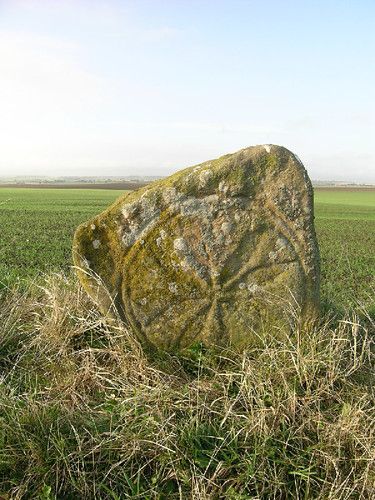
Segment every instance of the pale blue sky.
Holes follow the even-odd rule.
[[[0,0],[0,175],[165,175],[183,167],[251,145],[269,143],[284,145],[300,155],[313,179],[334,179],[375,182],[375,2],[371,0],[248,0],[151,0],[147,1],[83,0]]]

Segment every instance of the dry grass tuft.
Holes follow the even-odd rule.
[[[197,345],[184,357],[172,356],[149,360],[121,324],[108,323],[93,307],[75,280],[61,275],[49,276],[44,287],[33,286],[25,293],[14,291],[2,299],[0,312],[0,498],[120,499],[124,498],[261,499],[307,498],[334,499],[373,498],[375,489],[374,323],[371,317],[341,321],[328,321],[315,331],[296,331],[284,338],[265,333],[261,345],[240,356],[230,352],[210,352]]]

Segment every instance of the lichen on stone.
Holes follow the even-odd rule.
[[[252,147],[184,170],[122,197],[104,212],[78,228],[74,239],[73,256],[83,286],[105,312],[116,311],[146,347],[167,350],[181,350],[198,341],[211,345],[229,345],[240,350],[252,342],[266,321],[278,328],[289,328],[290,304],[297,308],[302,322],[316,317],[319,309],[319,254],[313,223],[312,187],[303,165],[290,151],[278,146],[266,145]]]

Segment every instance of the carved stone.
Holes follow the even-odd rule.
[[[319,311],[319,255],[313,222],[313,192],[306,171],[298,158],[285,148],[269,145],[246,148],[236,153],[183,170],[170,177],[153,183],[137,191],[126,194],[104,212],[77,229],[73,253],[79,276],[86,290],[99,304],[104,313],[115,307],[122,318],[146,346],[169,350],[180,350],[200,341],[210,345],[228,345],[241,349],[252,343],[264,330],[285,328],[298,317],[303,321],[314,319]]]

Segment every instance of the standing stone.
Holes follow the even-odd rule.
[[[268,145],[252,147],[185,169],[136,191],[125,194],[104,212],[78,228],[74,240],[73,255],[80,279],[87,292],[95,299],[104,313],[108,313],[113,307],[145,346],[175,351],[186,348],[198,341],[211,345],[225,345],[241,349],[252,343],[264,328],[286,328],[297,315],[302,321],[314,319],[319,312],[319,253],[313,223],[313,190],[306,171],[298,157],[283,147]]]

